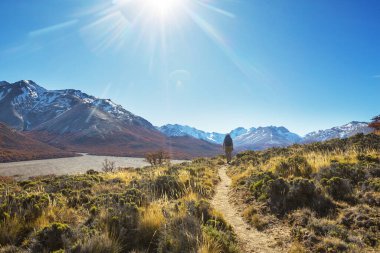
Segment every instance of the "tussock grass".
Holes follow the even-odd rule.
[[[217,170],[217,159],[197,159],[192,163],[147,167],[136,169],[123,169],[102,173],[90,171],[83,175],[76,175],[37,177],[24,181],[16,182],[7,178],[0,178],[0,250],[11,250],[11,252],[21,252],[29,250],[33,252],[119,252],[222,252],[229,253],[236,252],[236,241],[231,229],[219,213],[215,212],[208,202],[214,193],[215,187],[219,180]]]
[[[366,135],[360,134],[346,139],[336,139],[321,143],[316,143],[305,145],[296,145],[286,148],[274,148],[258,152],[249,151],[238,154],[228,172],[232,179],[234,188],[243,198],[240,203],[249,205],[243,212],[243,218],[259,230],[265,230],[267,220],[271,222],[275,219],[285,225],[289,224],[293,241],[289,252],[374,252],[380,250],[380,182],[380,137],[372,134]]]

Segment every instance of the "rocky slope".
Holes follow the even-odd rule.
[[[40,159],[53,158],[74,156],[74,153],[69,152],[58,149],[41,142],[37,141],[26,136],[22,134],[15,130],[8,127],[4,124],[0,123],[0,162],[7,162],[20,161],[34,159]]]

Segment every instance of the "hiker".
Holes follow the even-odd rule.
[[[223,148],[224,148],[227,160],[227,163],[230,164],[232,157],[233,146],[233,142],[231,137],[230,134],[227,134],[225,137],[223,144]]]

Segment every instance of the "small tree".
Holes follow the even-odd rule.
[[[103,168],[101,169],[105,172],[114,172],[116,169],[115,163],[114,161],[110,161],[107,159],[105,159],[103,163]]]
[[[371,120],[373,121],[369,124],[369,128],[370,127],[374,129],[374,132],[375,134],[379,134],[380,136],[380,115],[376,116]]]
[[[157,151],[159,152],[155,152],[147,153],[145,156],[145,160],[153,166],[159,166],[170,163],[170,158],[169,154],[163,151]]]

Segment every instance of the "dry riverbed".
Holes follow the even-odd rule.
[[[97,171],[101,171],[105,159],[115,162],[115,167],[141,167],[149,165],[144,158],[122,157],[103,156],[83,155],[84,156],[74,157],[53,159],[28,161],[5,163],[0,163],[0,176],[9,176],[14,177],[18,180],[22,180],[27,179],[32,176],[37,176],[53,174],[58,175],[73,174],[84,173],[88,170],[92,169]],[[179,163],[184,161],[175,160],[171,163]]]

